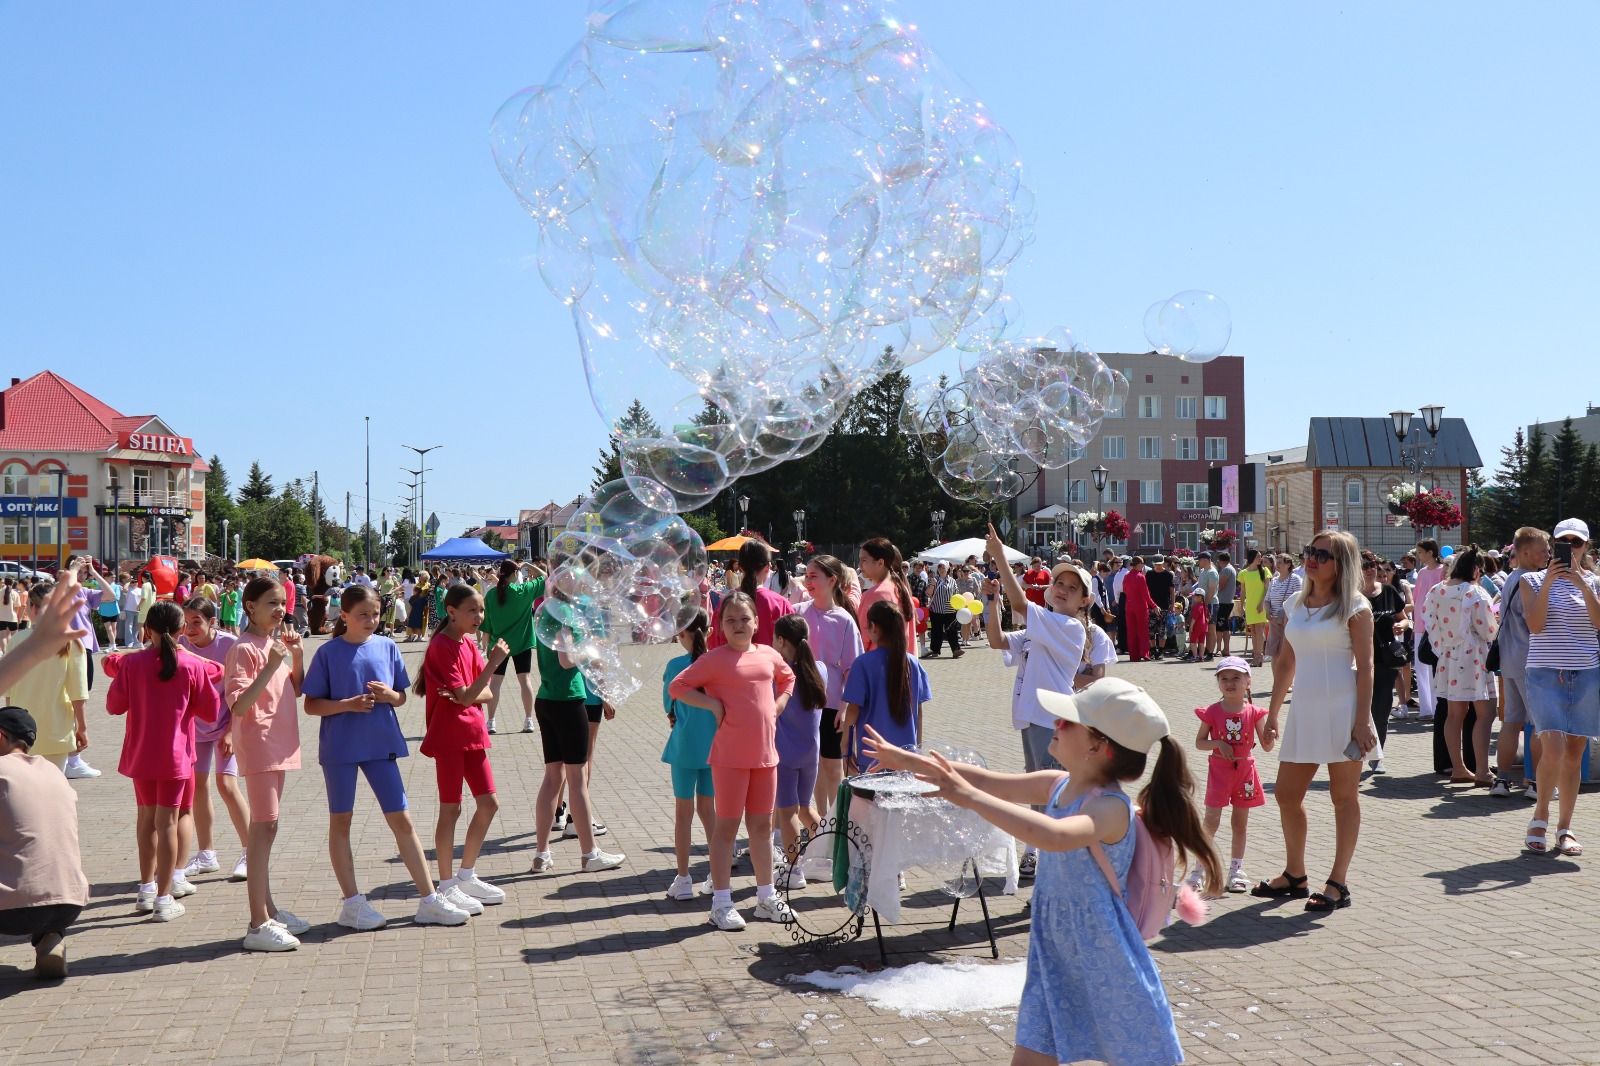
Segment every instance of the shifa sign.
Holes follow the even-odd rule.
[[[191,439],[176,436],[131,432],[122,434],[122,447],[132,450],[188,456],[194,455],[194,447]]]

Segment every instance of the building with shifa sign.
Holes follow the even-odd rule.
[[[63,561],[68,554],[83,552],[112,563],[160,554],[196,559],[204,557],[205,461],[198,456],[193,443],[155,415],[124,415],[49,370],[25,379],[12,378],[10,387],[0,393],[0,557],[25,562]]]

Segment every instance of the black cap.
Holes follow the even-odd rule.
[[[37,726],[31,714],[25,709],[14,706],[0,707],[0,729],[13,739],[28,748],[32,748],[37,736]]]

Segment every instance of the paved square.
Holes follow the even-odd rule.
[[[413,926],[414,894],[369,792],[359,792],[354,840],[359,879],[392,924],[373,934],[333,926],[339,896],[327,862],[324,790],[315,762],[316,722],[302,717],[306,769],[291,775],[273,869],[278,902],[318,924],[293,954],[244,954],[245,889],[224,880],[237,851],[229,828],[220,838],[224,873],[203,878],[183,920],[161,926],[134,913],[134,810],[130,783],[115,774],[122,725],[105,714],[101,679],[90,707],[91,759],[106,776],[79,784],[83,855],[94,896],[68,942],[73,976],[63,986],[34,985],[26,941],[0,940],[0,1060],[40,1066],[57,1062],[396,1063],[453,1061],[659,1063],[782,1060],[833,1064],[991,1062],[1009,1058],[1014,1018],[1005,1012],[908,1018],[786,981],[793,974],[845,965],[877,966],[872,937],[822,955],[800,954],[780,928],[754,922],[744,934],[722,934],[705,925],[705,903],[670,903],[662,894],[672,875],[670,787],[659,755],[667,730],[653,681],[603,729],[594,779],[598,814],[612,828],[605,845],[629,854],[622,869],[599,875],[576,874],[576,841],[557,844],[558,873],[531,877],[532,801],[541,773],[537,736],[499,735],[492,754],[502,808],[479,872],[508,890],[509,900],[459,929]],[[1520,844],[1531,804],[1447,788],[1430,774],[1430,738],[1415,724],[1391,732],[1387,776],[1363,784],[1364,832],[1350,878],[1355,906],[1321,918],[1245,896],[1218,901],[1207,925],[1173,928],[1155,947],[1191,1061],[1267,1063],[1572,1063],[1600,1061],[1600,860],[1523,856]],[[996,653],[980,648],[959,661],[930,662],[929,736],[978,748],[996,768],[1020,769],[1020,746],[1009,724],[1010,678]],[[1164,664],[1116,667],[1157,694],[1186,745],[1196,729],[1190,708],[1213,698],[1212,680],[1199,667]],[[1283,857],[1274,806],[1255,811],[1247,869],[1254,878],[1276,873]],[[425,844],[437,805],[430,761],[415,755],[402,763]],[[1023,896],[991,898],[1003,958],[1026,954]],[[1312,880],[1324,874],[1333,830],[1324,790],[1309,799]],[[1584,796],[1575,829],[1600,847],[1599,799]],[[947,942],[940,935],[893,927],[890,947],[916,949]],[[969,923],[956,953],[892,959],[988,959]],[[736,899],[747,909],[755,891],[747,870],[735,877]],[[419,733],[420,702],[401,710],[410,736]],[[513,686],[501,722],[521,724]],[[914,919],[940,921],[932,894]],[[1262,755],[1263,780],[1275,776],[1275,755]],[[704,849],[697,847],[694,874],[704,876]],[[1264,704],[1270,673],[1255,684]]]

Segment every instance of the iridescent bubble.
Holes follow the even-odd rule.
[[[1174,355],[1187,362],[1200,363],[1208,362],[1224,352],[1231,336],[1231,315],[1226,303],[1214,294],[1201,290],[1186,290],[1153,305],[1145,312],[1144,321],[1145,334],[1155,352]]]

